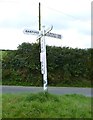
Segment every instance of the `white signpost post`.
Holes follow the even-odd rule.
[[[41,67],[41,74],[43,74],[43,87],[45,92],[49,91],[48,90],[47,85],[47,67],[46,52],[46,45],[45,36],[51,37],[59,39],[63,38],[62,37],[60,34],[50,33],[48,33],[52,30],[53,26],[49,29],[47,30],[45,30],[45,26],[43,26],[42,29],[43,30],[39,32],[39,31],[34,30],[26,29],[22,32],[24,32],[24,34],[33,35],[38,35],[37,39],[42,38],[40,39],[41,49],[40,57]]]

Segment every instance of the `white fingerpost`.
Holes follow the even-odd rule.
[[[45,30],[45,26],[43,26],[42,29],[42,31],[38,31],[34,30],[26,29],[22,32],[24,32],[24,34],[33,35],[39,35],[37,37],[37,41],[40,37],[41,39],[40,38],[41,50],[40,56],[41,68],[41,73],[43,76],[43,88],[46,93],[48,91],[47,82],[47,66],[46,51],[46,45],[45,36],[49,37],[58,38],[56,39],[60,39],[63,37],[59,34],[51,33],[50,32],[53,28],[53,27],[52,25],[49,29]]]
[[[47,85],[47,65],[46,52],[46,47],[45,34],[45,26],[41,27],[43,28],[43,37],[40,39],[43,40],[43,60],[44,68],[43,81],[43,85],[44,91],[48,92],[46,91],[48,90]]]

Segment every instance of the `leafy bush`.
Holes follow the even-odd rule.
[[[93,50],[93,49],[75,49],[67,47],[62,47],[64,48],[58,47],[54,47],[56,46],[50,47],[52,46],[47,46],[47,55],[48,73],[48,81],[49,85],[60,85],[65,84],[70,85],[75,84],[75,85],[81,82],[83,84],[81,84],[82,86],[85,81],[91,82],[92,74],[91,63],[92,65],[91,58],[91,54]],[[39,52],[40,48],[39,49],[39,44],[21,43],[23,44],[19,45],[17,50],[11,51],[13,50],[7,51],[6,50],[7,54],[2,60],[2,67],[3,71],[2,73],[3,83],[6,81],[15,81],[22,82],[31,83],[32,85],[41,86],[43,82],[42,81],[41,69],[39,54],[40,56]]]

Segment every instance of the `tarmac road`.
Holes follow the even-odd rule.
[[[93,98],[92,90],[93,92],[93,88],[85,88],[71,87],[48,87],[48,92],[54,94],[82,94],[82,95],[91,97],[92,96]],[[5,93],[35,93],[42,92],[43,91],[43,87],[31,87],[17,86],[0,86],[0,92]]]

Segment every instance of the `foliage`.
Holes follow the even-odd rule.
[[[52,46],[54,47],[48,46],[47,47],[47,56],[48,74],[48,81],[49,85],[60,85],[58,86],[67,85],[75,85],[75,86],[81,83],[81,86],[86,85],[84,86],[89,86],[91,83],[92,74],[93,72],[91,68],[92,63],[91,58],[91,54],[93,51],[93,49],[81,49],[75,48],[75,49],[67,47],[58,47]],[[39,59],[39,44],[21,43],[23,44],[19,45],[17,50],[12,51],[8,51],[6,56],[3,58],[2,63],[3,73],[2,71],[3,79],[3,83],[6,81],[10,82],[13,81],[31,83],[32,85],[41,86],[42,84],[42,77],[40,67],[41,67]],[[85,84],[88,83],[88,85]]]
[[[2,94],[0,92],[0,119],[2,119]]]
[[[80,95],[73,94],[71,95],[57,95],[49,94],[48,92],[47,96],[43,93],[32,94],[30,93],[27,93],[23,94],[3,94],[2,97],[2,118],[91,118],[91,100],[92,98],[87,97]]]

